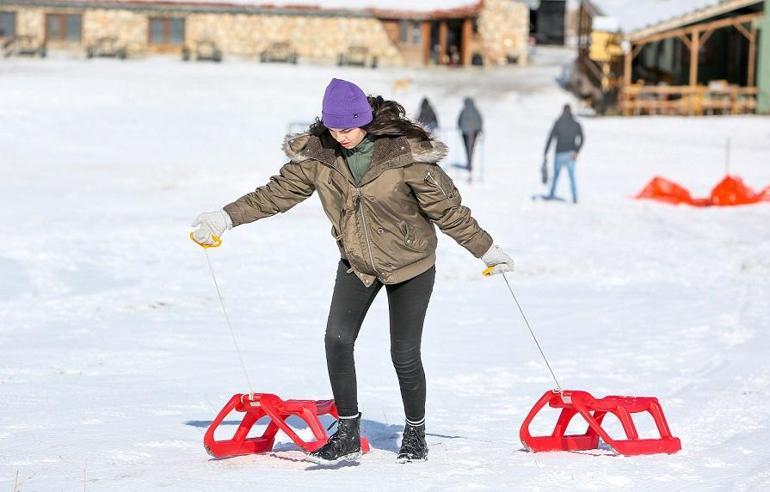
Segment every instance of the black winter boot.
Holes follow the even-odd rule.
[[[360,436],[360,426],[361,412],[356,418],[342,418],[338,420],[336,432],[332,435],[324,446],[313,452],[309,456],[308,460],[318,464],[331,465],[345,461],[354,461],[361,457]]]
[[[425,437],[425,424],[417,426],[413,426],[407,422],[404,430],[401,448],[397,458],[397,463],[405,463],[415,461],[427,461],[428,449]]]

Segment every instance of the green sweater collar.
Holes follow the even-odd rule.
[[[342,146],[342,151],[346,157],[356,154],[371,154],[374,148],[374,139],[371,135],[367,134],[361,142],[355,147],[351,149],[347,149]]]
[[[368,134],[357,146],[352,149],[348,149],[342,148],[342,152],[345,158],[356,183],[358,184],[370,165],[375,144],[375,140]]]

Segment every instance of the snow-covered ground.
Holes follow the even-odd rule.
[[[554,84],[558,64],[482,72],[366,70],[227,62],[220,65],[188,64],[166,59],[127,61],[0,60],[0,481],[0,490],[40,490],[423,490],[612,489],[767,490],[770,486],[770,204],[720,209],[677,207],[629,199],[658,173],[704,197],[724,174],[724,144],[732,137],[731,168],[756,189],[770,184],[770,119],[758,117],[582,119],[588,140],[578,166],[581,205],[535,202],[544,137],[568,96]],[[398,466],[394,459],[404,422],[396,378],[389,359],[386,297],[376,300],[362,330],[356,351],[364,428],[375,449],[357,465],[327,471],[302,461],[302,454],[285,437],[275,453],[211,461],[201,443],[207,425],[233,393],[248,391],[224,321],[202,250],[187,239],[188,225],[200,211],[216,209],[265,181],[283,163],[279,143],[290,121],[308,121],[318,112],[325,84],[331,76],[352,79],[370,91],[398,98],[413,115],[423,94],[431,96],[443,126],[452,126],[465,96],[475,97],[486,121],[483,182],[457,183],[478,220],[518,262],[511,281],[563,385],[596,394],[657,395],[683,448],[679,454],[626,458],[606,452],[532,454],[521,450],[518,428],[531,404],[553,385],[501,279],[481,277],[482,263],[446,237],[440,238],[437,283],[426,323],[423,350],[428,380],[428,463]],[[286,398],[330,398],[322,340],[338,254],[319,203],[314,197],[286,214],[227,232],[223,248],[209,252],[256,391],[275,392]],[[641,421],[642,434],[651,435],[651,421]],[[457,138],[447,134],[456,156]]]

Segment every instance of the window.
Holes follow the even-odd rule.
[[[399,43],[405,45],[409,44],[416,45],[421,45],[421,30],[422,29],[420,21],[411,21],[403,19],[399,24]]]
[[[16,16],[15,12],[0,12],[0,38],[10,38],[15,36]]]
[[[422,41],[422,27],[420,21],[412,21],[412,43],[415,45],[420,45]]]
[[[178,45],[180,46],[184,44],[185,22],[183,18],[150,18],[149,40],[151,44],[166,45]]]
[[[79,41],[81,37],[82,23],[82,17],[79,15],[67,15],[66,18],[66,34],[65,36],[68,41]]]
[[[399,27],[399,42],[402,44],[407,44],[409,41],[409,21],[401,19]]]
[[[47,40],[78,42],[81,40],[82,22],[82,16],[78,14],[49,14],[46,16]]]

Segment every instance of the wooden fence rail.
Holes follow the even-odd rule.
[[[657,86],[629,85],[622,88],[620,92],[619,102],[622,113],[627,116],[646,114],[685,115],[728,114],[742,114],[755,112],[757,105],[757,88],[727,85],[721,86]]]

